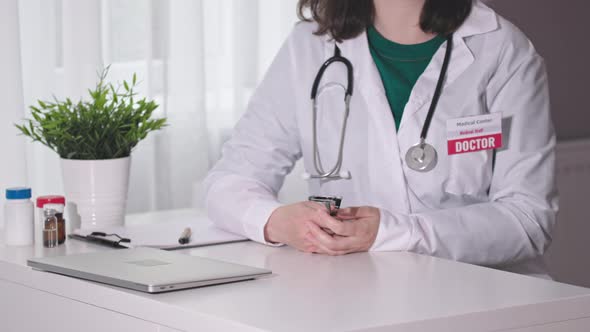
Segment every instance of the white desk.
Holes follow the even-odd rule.
[[[286,247],[272,248],[249,242],[215,246],[188,250],[183,253],[272,269],[275,274],[267,279],[154,295],[142,293],[33,270],[26,266],[26,260],[32,256],[69,254],[110,249],[69,239],[65,245],[55,249],[0,246],[0,330],[8,332],[19,331],[224,331],[232,330],[247,331],[454,331],[590,331],[590,290],[544,280],[413,254],[389,252],[356,254],[338,257],[305,254]],[[128,217],[128,223],[163,221],[172,218],[185,218],[196,215],[195,211],[181,210]]]

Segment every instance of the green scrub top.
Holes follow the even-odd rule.
[[[445,41],[444,37],[438,36],[426,42],[419,44],[408,45],[400,44],[389,40],[384,37],[371,25],[367,30],[370,52],[382,79],[387,99],[395,121],[396,129],[399,129],[404,109],[408,101],[413,88],[419,77],[425,70],[435,53]]]

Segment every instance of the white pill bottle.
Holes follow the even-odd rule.
[[[34,207],[31,198],[31,189],[24,187],[19,187],[15,188],[10,188],[6,189],[6,202],[4,208],[4,232],[6,245],[23,246],[32,245],[34,240]]]

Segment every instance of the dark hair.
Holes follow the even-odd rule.
[[[308,21],[315,20],[318,25],[317,35],[330,34],[335,40],[339,41],[356,37],[372,24],[375,16],[375,11],[373,0],[298,0],[298,15],[301,20]],[[469,15],[473,5],[472,0],[426,0],[420,18],[420,25],[423,31],[446,36],[457,30]],[[305,16],[304,12],[307,8],[311,11],[311,18]]]

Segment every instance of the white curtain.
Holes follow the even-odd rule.
[[[249,97],[296,20],[296,0],[0,0],[0,95],[4,107],[0,111],[0,131],[3,155],[0,165],[0,190],[17,185],[31,185],[35,196],[63,192],[58,156],[52,151],[17,134],[13,125],[29,115],[28,107],[38,99],[69,97],[76,99],[85,96],[87,89],[95,86],[98,71],[111,64],[109,79],[114,82],[129,79],[135,72],[141,81],[140,93],[157,100],[160,105],[156,116],[166,116],[170,125],[161,132],[152,134],[133,151],[128,207],[128,212],[136,212],[199,206],[202,193],[200,184],[207,171],[219,157],[221,145],[244,110]]]

